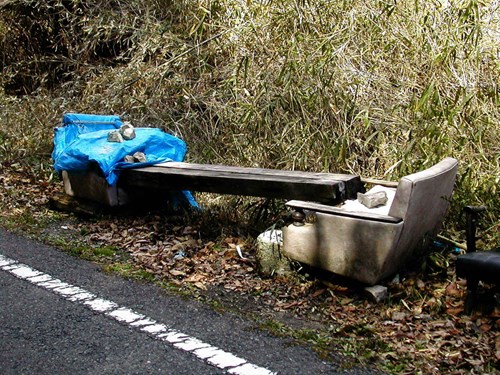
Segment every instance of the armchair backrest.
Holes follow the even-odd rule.
[[[399,182],[394,199],[389,210],[389,216],[403,218],[404,226],[397,247],[399,251],[393,255],[405,257],[417,247],[423,245],[422,241],[427,234],[435,235],[439,229],[449,204],[453,189],[458,166],[457,160],[453,158],[445,158],[444,160],[425,170],[403,177]]]

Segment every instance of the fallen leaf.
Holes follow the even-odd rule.
[[[193,285],[199,289],[206,290],[207,288],[205,284],[201,282],[195,282]]]
[[[450,315],[456,316],[462,313],[463,312],[463,308],[459,308],[451,307],[446,309],[446,313]]]
[[[184,281],[188,282],[192,282],[195,283],[200,281],[204,279],[205,277],[204,275],[200,274],[194,274],[184,279]]]
[[[315,298],[319,296],[325,292],[327,290],[325,289],[321,289],[317,290],[309,296],[312,298]]]
[[[457,297],[462,297],[464,293],[457,288],[457,284],[454,282],[452,282],[446,287],[445,292],[448,296]]]
[[[175,276],[185,276],[186,274],[185,272],[174,269],[170,270],[169,269],[169,273]]]
[[[406,319],[407,315],[407,314],[403,312],[395,311],[392,315],[392,320],[397,321],[401,321]]]

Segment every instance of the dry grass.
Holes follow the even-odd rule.
[[[487,217],[481,222],[482,246],[500,246],[498,190],[500,179],[499,155],[500,91],[500,13],[498,0],[416,0],[412,1],[242,0],[0,0],[0,182],[0,207],[8,219],[15,215],[35,224],[51,217],[44,204],[58,187],[51,168],[52,133],[64,112],[119,114],[138,125],[160,127],[183,138],[189,146],[189,161],[318,171],[351,172],[365,176],[397,180],[400,176],[422,169],[449,155],[461,161],[456,191],[445,227],[448,236],[463,242],[463,223],[459,213],[464,204],[481,204],[488,207]],[[456,373],[496,371],[493,357],[497,325],[482,331],[484,324],[447,314],[463,301],[463,294],[456,295],[451,265],[444,280],[420,275],[408,278],[399,294],[377,308],[353,301],[342,302],[342,292],[316,294],[314,288],[325,288],[309,281],[297,284],[300,293],[282,299],[274,281],[254,280],[280,297],[258,297],[273,308],[289,309],[292,303],[316,297],[318,310],[343,330],[326,332],[330,341],[346,335],[352,344],[341,349],[359,359],[364,343],[389,343],[390,348],[368,347],[370,355],[384,356],[388,372]],[[213,211],[203,221],[223,239],[234,219],[262,213],[262,205],[242,203],[237,197],[204,197]],[[380,321],[412,328],[420,335],[403,340],[398,327],[386,325],[373,334],[364,328]],[[95,234],[112,234],[106,219],[92,224]],[[216,253],[192,252],[196,261],[220,260]],[[438,320],[422,325],[416,316],[423,312]],[[166,236],[167,230],[157,231],[157,218],[145,231]],[[444,335],[443,321],[453,321],[450,335]],[[304,313],[311,305],[305,302],[294,312]],[[391,318],[399,310],[405,313],[401,322]],[[212,221],[229,223],[223,228],[213,225]],[[238,265],[238,256],[227,259]],[[464,358],[454,355],[459,347]],[[214,280],[221,280],[220,273],[214,273]],[[474,362],[486,352],[479,365]],[[363,342],[363,328],[368,336]]]
[[[0,93],[0,150],[4,167],[19,163],[46,174],[50,169],[51,131],[63,112],[116,113],[130,118],[135,124],[157,126],[183,137],[191,149],[187,158],[192,161],[305,170],[351,172],[372,177],[394,179],[427,166],[449,155],[460,160],[459,179],[447,229],[453,236],[460,227],[459,209],[465,204],[485,204],[488,208],[485,242],[498,246],[499,131],[500,110],[499,73],[500,16],[498,1],[354,1],[341,3],[324,0],[277,1],[209,0],[185,1],[51,1],[12,1],[0,6],[0,36],[4,93]],[[36,26],[26,27],[27,14],[37,18]],[[29,95],[13,97],[12,93]]]

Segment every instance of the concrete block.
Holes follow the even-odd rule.
[[[117,186],[110,186],[104,177],[93,171],[81,172],[75,172],[63,171],[62,174],[64,186],[64,190],[68,195],[93,201],[111,207],[125,205],[129,203],[129,195],[122,189]]]
[[[368,208],[373,208],[379,206],[384,205],[387,203],[388,199],[387,195],[385,191],[377,191],[379,192],[369,193],[364,194],[362,193],[357,193],[357,197],[358,201]]]
[[[147,160],[146,155],[144,153],[140,152],[137,152],[133,154],[134,161],[137,162],[146,162]]]
[[[147,160],[146,155],[142,152],[137,152],[132,155],[127,155],[124,157],[124,161],[129,163],[133,163],[146,162]]]
[[[388,298],[386,297],[388,296],[387,287],[385,287],[381,285],[373,285],[375,286],[366,287],[364,290],[366,294],[373,302],[378,303],[383,301]]]

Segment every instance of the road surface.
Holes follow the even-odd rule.
[[[45,245],[13,234],[0,228],[0,374],[227,374],[330,374],[345,373],[334,364],[322,361],[310,348],[291,345],[289,340],[277,338],[256,329],[251,323],[236,315],[216,312],[199,303],[171,295],[154,285],[124,279],[114,275],[105,274],[98,266]],[[363,369],[354,369],[347,373],[368,373]]]

